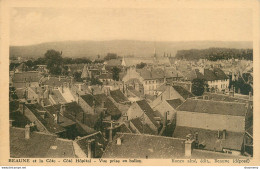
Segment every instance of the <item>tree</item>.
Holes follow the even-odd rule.
[[[107,53],[107,54],[104,59],[105,60],[117,59],[118,57],[116,53]]]
[[[141,63],[136,65],[137,70],[138,69],[141,69],[145,67],[147,64],[142,62]]]
[[[45,56],[46,61],[47,65],[47,69],[49,69],[50,73],[56,75],[60,75],[62,71],[61,67],[62,63],[62,60],[61,53],[52,49],[51,50],[47,50],[47,51],[44,56]]]
[[[81,73],[79,72],[75,72],[73,75],[75,80],[78,82],[82,82],[83,80],[81,78]]]
[[[197,78],[195,79],[193,79],[192,84],[192,93],[197,96],[201,96],[204,92],[206,87],[207,88],[208,87],[206,83],[205,84],[205,80]]]
[[[113,80],[118,81],[119,81],[119,77],[120,69],[117,67],[113,67],[112,72],[113,76]]]

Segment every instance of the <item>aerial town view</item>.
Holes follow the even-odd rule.
[[[120,9],[90,10],[53,9],[29,8],[13,8],[11,15],[9,70],[9,110],[10,158],[129,158],[152,159],[170,159],[201,158],[222,159],[249,158],[253,157],[253,56],[252,33],[250,28],[250,10],[243,9],[239,10],[180,10],[172,11],[130,9],[126,11]],[[238,30],[232,26],[238,19],[247,24],[241,24]],[[199,23],[193,22],[203,15],[205,18]],[[245,18],[237,16],[237,12],[244,14]],[[194,17],[185,18],[186,14]],[[214,15],[214,23],[210,21]],[[220,25],[218,29],[214,29],[216,25]]]

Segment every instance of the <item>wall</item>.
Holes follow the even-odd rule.
[[[162,120],[164,120],[165,116],[165,112],[169,111],[169,116],[168,114],[167,119],[171,121],[172,120],[173,120],[176,114],[176,113],[175,109],[171,106],[169,105],[167,101],[163,101],[160,105],[159,103],[155,108],[154,106],[154,110],[157,110],[159,113],[160,111],[160,113],[163,118]]]
[[[131,120],[135,118],[140,117],[143,115],[143,112],[137,104],[138,103],[133,103],[130,107],[127,112],[128,120]]]
[[[38,98],[38,94],[36,94],[29,86],[28,91],[28,97],[27,95],[28,99],[35,100]]]
[[[152,107],[154,107],[158,105],[159,104],[161,104],[164,100],[179,99],[183,101],[185,101],[185,100],[176,90],[175,91],[173,87],[169,86],[170,87],[166,87],[168,88],[152,102]]]
[[[198,128],[213,130],[222,130],[226,129],[227,131],[240,132],[244,132],[245,130],[245,117],[241,116],[237,116],[223,115],[215,114],[199,113],[182,111],[178,111],[177,114],[176,121],[177,119],[177,126],[182,126]]]

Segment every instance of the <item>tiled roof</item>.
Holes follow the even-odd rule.
[[[228,78],[224,72],[219,68],[215,68],[213,70],[205,69],[204,70],[204,76],[203,78],[207,81],[222,80],[228,79]]]
[[[177,99],[174,99],[170,100],[165,100],[175,109],[184,102],[181,101],[183,100]]]
[[[92,107],[94,102],[95,102],[96,106],[97,105],[100,103],[96,101],[94,97],[90,94],[86,94],[88,95],[82,95],[80,96],[88,105]]]
[[[69,83],[71,82],[71,78],[65,78],[61,77],[59,81],[59,77],[49,77],[49,80],[48,77],[43,77],[45,78],[41,79],[41,81],[43,85],[54,86],[60,86],[65,83]]]
[[[60,103],[66,103],[66,101],[64,97],[62,95],[59,90],[52,90],[52,95],[51,95],[55,102],[59,104]]]
[[[133,119],[129,122],[131,123],[135,126],[140,133],[145,134],[150,134],[152,135],[156,133],[146,124],[143,124],[140,118],[136,118],[134,119]]]
[[[128,100],[122,92],[118,89],[119,90],[110,91],[110,94],[113,99],[118,103],[124,102],[128,101]]]
[[[161,68],[158,68],[150,70],[146,69],[138,69],[136,70],[140,75],[143,79],[147,80],[156,79],[160,79],[164,78],[165,74],[163,70]]]
[[[141,100],[136,102],[139,106],[144,112],[155,126],[158,127],[159,127],[159,125],[154,118],[154,114],[153,110],[148,103],[144,100]]]
[[[194,97],[194,95],[190,92],[181,86],[174,85],[173,88],[185,99],[192,97]]]
[[[253,102],[248,100],[248,99],[239,98],[223,94],[215,93],[205,92],[204,91],[203,96],[207,96],[207,100],[221,101],[230,102],[237,102],[242,103]],[[197,97],[202,99],[204,97]]]
[[[25,129],[19,128],[12,128],[11,126],[10,131],[10,156],[16,158],[38,158],[36,157],[41,158],[46,157],[46,155],[48,151],[52,144],[54,144],[56,137],[55,135],[49,135],[41,133],[33,132],[30,135],[30,139],[25,139]]]
[[[55,122],[53,116],[48,112],[46,112],[46,111],[42,106],[37,103],[35,104],[27,104],[25,105],[36,117],[44,126],[49,132],[54,133],[58,133],[63,132],[66,130]],[[45,113],[45,117],[44,118],[40,115],[44,115]]]
[[[181,139],[177,139],[169,137],[165,137],[149,135],[140,134],[124,133],[117,133],[112,143],[109,143],[102,157],[103,158],[150,158],[148,159],[162,158],[166,159],[167,158],[179,158],[184,157],[184,144],[185,140]],[[117,138],[121,138],[121,145],[117,145],[116,142]]]
[[[13,81],[14,83],[17,82],[23,82],[27,81],[28,82],[39,82],[39,81],[41,77],[41,76],[38,72],[30,71],[32,72],[27,72],[15,73],[13,77]]]
[[[68,140],[57,138],[51,146],[46,155],[46,157],[57,158],[75,158],[74,148],[73,146],[73,142],[72,140]]]
[[[102,157],[103,153],[104,148],[105,150],[106,143],[104,138],[102,134],[100,133],[102,132],[97,132],[92,134],[91,134],[87,136],[80,138],[79,137],[76,141],[75,139],[76,142],[87,156],[88,154],[88,141],[94,139],[94,143],[91,144],[93,144],[96,146],[91,146],[95,148],[95,153],[94,157],[97,158],[98,158]]]
[[[202,113],[215,114],[227,115],[236,116],[245,116],[247,112],[246,104],[230,102],[225,102],[208,100],[194,99],[187,99],[184,103],[177,108],[178,111],[185,111]]]
[[[106,98],[108,99],[105,101],[104,107],[107,108],[107,113],[113,116],[121,116],[122,113],[121,112],[110,99]]]
[[[64,116],[60,115],[59,118],[59,125],[63,127],[65,127],[70,126],[75,124],[75,122],[67,118],[63,115]],[[49,113],[53,115],[54,114],[58,111],[59,113],[60,111],[61,105],[59,104],[57,105],[55,105],[44,107]]]
[[[185,127],[181,126],[176,126],[175,130],[174,131],[173,137],[185,139],[188,134],[192,134],[194,138],[195,137],[195,133],[198,132],[198,136],[199,144],[203,144],[205,145],[204,149],[209,150],[223,151],[222,150],[222,148],[226,148],[236,150],[241,150],[243,142],[244,137],[244,133],[240,132],[234,132],[226,131],[226,139],[222,139],[222,130],[220,133],[221,139],[219,139],[217,138],[218,134],[218,131],[202,129],[198,128]]]
[[[57,136],[38,132],[32,132],[30,133],[30,137],[29,139],[25,139],[25,129],[11,127],[10,130],[10,156],[16,158],[75,158],[72,142],[73,141],[62,139],[57,138]]]

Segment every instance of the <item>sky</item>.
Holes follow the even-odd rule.
[[[45,42],[58,41],[65,41],[70,40],[74,41],[81,40],[101,41],[106,40],[132,40],[155,41],[202,41],[206,40],[221,41],[252,41],[253,37],[252,15],[252,11],[248,9],[237,8],[213,9],[186,8],[180,9],[166,8],[168,9],[138,8],[59,8],[16,8],[11,8],[10,19],[10,44],[19,46],[37,44]]]

